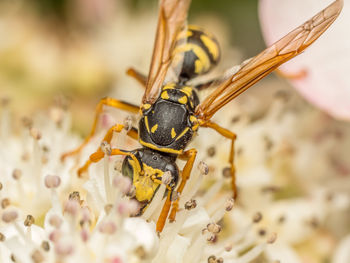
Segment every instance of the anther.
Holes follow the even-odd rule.
[[[4,209],[9,206],[11,202],[10,203],[10,199],[6,198],[5,198],[1,200],[1,207]]]
[[[222,173],[224,178],[231,178],[231,171],[230,167],[225,167],[224,169],[223,167]]]
[[[38,129],[34,128],[30,128],[30,135],[34,138],[32,139],[39,140],[42,138],[42,134],[41,133]]]
[[[18,215],[19,214],[15,211],[7,211],[2,214],[2,219],[5,223],[9,223],[12,222],[17,219]]]
[[[41,247],[45,252],[46,250],[46,252],[50,250],[50,245],[48,241],[44,241],[41,243]]]
[[[111,150],[112,152],[110,144],[106,141],[102,141],[101,145],[100,147],[103,153],[109,156],[111,155]]]
[[[166,173],[165,171],[162,177],[162,183],[166,185],[169,185],[172,179],[172,176],[170,171],[166,171]]]
[[[2,242],[6,240],[6,238],[4,234],[0,232],[0,242]]]
[[[81,201],[80,197],[80,193],[77,191],[75,191],[69,194],[69,198],[67,199],[71,200],[74,200],[80,203]]]
[[[14,169],[12,173],[12,178],[16,180],[19,180],[20,179],[22,175],[22,171],[18,169]]]
[[[215,223],[209,223],[207,226],[208,231],[214,234],[216,234],[220,232],[221,230],[221,226]]]
[[[200,161],[198,165],[199,170],[202,175],[207,175],[209,173],[209,169],[207,164],[205,162],[201,161]]]
[[[121,173],[122,169],[122,165],[123,163],[121,160],[117,160],[114,164],[114,170]]]
[[[227,211],[231,211],[234,205],[234,198],[229,198],[226,202],[225,206],[225,210]]]
[[[279,224],[283,224],[285,222],[286,218],[284,215],[281,215],[277,220],[277,221]]]
[[[210,255],[212,256],[209,256],[207,262],[210,263],[216,263],[216,257],[214,255]]]
[[[130,131],[132,127],[132,123],[133,121],[131,116],[127,116],[124,120],[124,128],[126,131]]]
[[[51,175],[47,175],[44,180],[45,186],[48,188],[55,188],[59,187],[59,186],[61,182],[61,178],[59,176]]]
[[[217,238],[215,234],[212,233],[208,235],[210,236],[207,237],[207,241],[211,243],[214,243],[215,242]]]
[[[104,210],[107,215],[109,214],[113,207],[113,205],[111,204],[107,204],[104,206]]]
[[[210,158],[211,157],[215,156],[216,152],[216,148],[213,146],[212,146],[208,148],[207,150],[207,154]]]
[[[233,246],[233,244],[231,243],[227,243],[229,244],[226,244],[224,248],[226,252],[230,252],[232,250]]]
[[[31,215],[27,215],[27,216],[24,222],[24,226],[29,227],[36,222],[35,221],[35,220],[33,216]]]
[[[260,212],[256,212],[253,217],[252,219],[254,223],[259,223],[262,219],[263,217],[261,213]]]
[[[102,233],[112,235],[110,234],[114,234],[117,228],[115,223],[113,222],[102,222],[99,227],[99,231]]]
[[[45,259],[41,252],[39,250],[35,250],[32,254],[31,257],[34,263],[40,263],[44,261]]]
[[[237,116],[232,117],[231,122],[232,123],[236,123],[240,121],[240,116],[237,115]]]
[[[267,240],[267,243],[270,244],[274,243],[276,241],[277,237],[277,233],[274,232],[270,234]]]
[[[60,226],[61,226],[63,222],[61,218],[57,215],[52,215],[49,219],[49,224],[54,227],[56,228],[60,228]]]
[[[260,236],[265,236],[266,234],[266,230],[264,229],[260,229],[259,228],[258,233]]]
[[[187,201],[184,206],[186,210],[190,210],[196,208],[197,204],[196,200],[194,199],[190,199],[192,200]]]

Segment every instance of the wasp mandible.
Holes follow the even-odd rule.
[[[79,153],[95,133],[98,120],[104,106],[108,106],[124,110],[134,114],[140,114],[139,127],[129,129],[127,135],[134,139],[139,141],[142,147],[134,150],[111,149],[110,155],[125,155],[122,170],[123,175],[130,177],[135,188],[135,198],[142,206],[141,213],[145,210],[162,182],[162,178],[165,173],[172,175],[167,185],[166,199],[156,225],[156,231],[161,232],[164,226],[170,210],[169,220],[173,222],[178,209],[179,197],[174,201],[173,194],[180,196],[190,176],[197,152],[194,148],[186,150],[187,145],[200,127],[211,128],[231,141],[229,159],[233,196],[237,196],[235,177],[234,154],[234,144],[236,137],[234,133],[220,126],[211,120],[212,116],[221,108],[261,79],[286,62],[299,54],[315,41],[336,20],[343,6],[343,0],[337,0],[312,18],[242,65],[237,72],[228,77],[215,79],[195,87],[188,85],[189,80],[208,72],[218,63],[220,56],[220,49],[217,41],[213,35],[195,26],[186,26],[187,15],[191,0],[160,0],[157,30],[149,72],[147,77],[133,69],[128,69],[128,74],[136,79],[144,86],[145,90],[140,106],[135,105],[111,98],[104,98],[98,104],[91,133],[79,147],[72,151],[64,154],[62,158]],[[91,164],[102,159],[106,153],[100,148],[92,154],[83,167],[78,170],[79,175],[86,171]],[[109,129],[103,140],[110,143],[114,133],[120,133],[125,127],[121,124],[117,124]],[[203,89],[213,85],[215,89],[200,103],[197,93],[199,88]],[[177,80],[165,81],[169,69],[177,69]],[[187,161],[181,173],[176,163],[177,158]]]

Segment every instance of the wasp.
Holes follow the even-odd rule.
[[[211,120],[214,114],[224,106],[261,79],[286,62],[299,54],[314,42],[336,19],[340,13],[343,5],[343,0],[337,0],[309,20],[292,31],[256,56],[241,65],[238,71],[227,77],[221,77],[196,86],[188,85],[189,81],[210,71],[218,62],[220,58],[220,50],[218,42],[213,35],[196,26],[186,26],[187,15],[191,0],[160,0],[157,28],[148,77],[131,68],[126,72],[133,77],[145,87],[144,94],[140,106],[135,105],[108,97],[101,100],[98,105],[92,129],[89,135],[79,147],[64,154],[62,158],[79,153],[94,135],[99,118],[105,105],[139,115],[138,130],[134,127],[127,130],[127,135],[134,139],[139,141],[142,147],[134,150],[127,150],[112,148],[108,154],[125,156],[122,166],[123,175],[130,177],[135,188],[135,198],[143,207],[140,214],[147,208],[159,187],[165,174],[171,175],[166,185],[165,201],[156,225],[156,231],[161,232],[168,217],[170,221],[175,220],[181,194],[189,178],[196,158],[197,150],[193,148],[186,150],[187,146],[201,126],[212,129],[231,141],[228,160],[232,182],[233,197],[237,197],[234,160],[234,146],[236,135],[232,132],[220,126]],[[79,176],[86,171],[92,163],[98,162],[105,156],[105,152],[100,148],[91,155],[84,165],[78,171]],[[109,143],[115,133],[119,133],[126,128],[124,124],[116,124],[110,128],[102,141]],[[213,87],[211,92],[201,103],[198,96],[198,90]],[[166,80],[169,72],[177,69],[176,80]],[[187,161],[181,172],[176,163],[177,158]]]

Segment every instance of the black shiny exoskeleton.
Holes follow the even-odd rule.
[[[170,171],[172,179],[168,186],[173,190],[178,182],[179,174],[179,170],[175,162],[178,156],[182,154],[198,128],[199,124],[194,112],[199,103],[199,99],[196,90],[192,86],[186,85],[189,80],[197,76],[208,72],[217,62],[220,56],[219,49],[217,42],[213,37],[197,27],[191,26],[187,29],[186,42],[184,42],[180,39],[174,53],[174,67],[180,67],[180,72],[179,77],[177,82],[171,82],[164,85],[157,100],[152,104],[142,104],[141,109],[142,116],[139,122],[138,140],[144,148],[138,149],[131,152],[138,159],[138,165],[135,165],[134,160],[129,156],[125,158],[122,169],[123,173],[131,178],[136,191],[135,198],[145,207],[151,201],[159,187],[163,172]],[[175,64],[181,60],[181,65]],[[159,179],[158,183],[154,182]]]

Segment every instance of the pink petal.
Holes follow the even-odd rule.
[[[329,29],[308,49],[302,54],[280,68],[285,73],[296,73],[306,69],[308,75],[302,79],[294,80],[290,80],[291,84],[309,101],[327,112],[336,118],[350,120],[350,37],[349,33],[350,27],[350,7],[349,3],[345,2],[342,12],[339,17]],[[269,45],[276,41],[330,4],[333,1],[327,0],[260,0],[259,9],[259,13],[262,30],[265,42]]]

